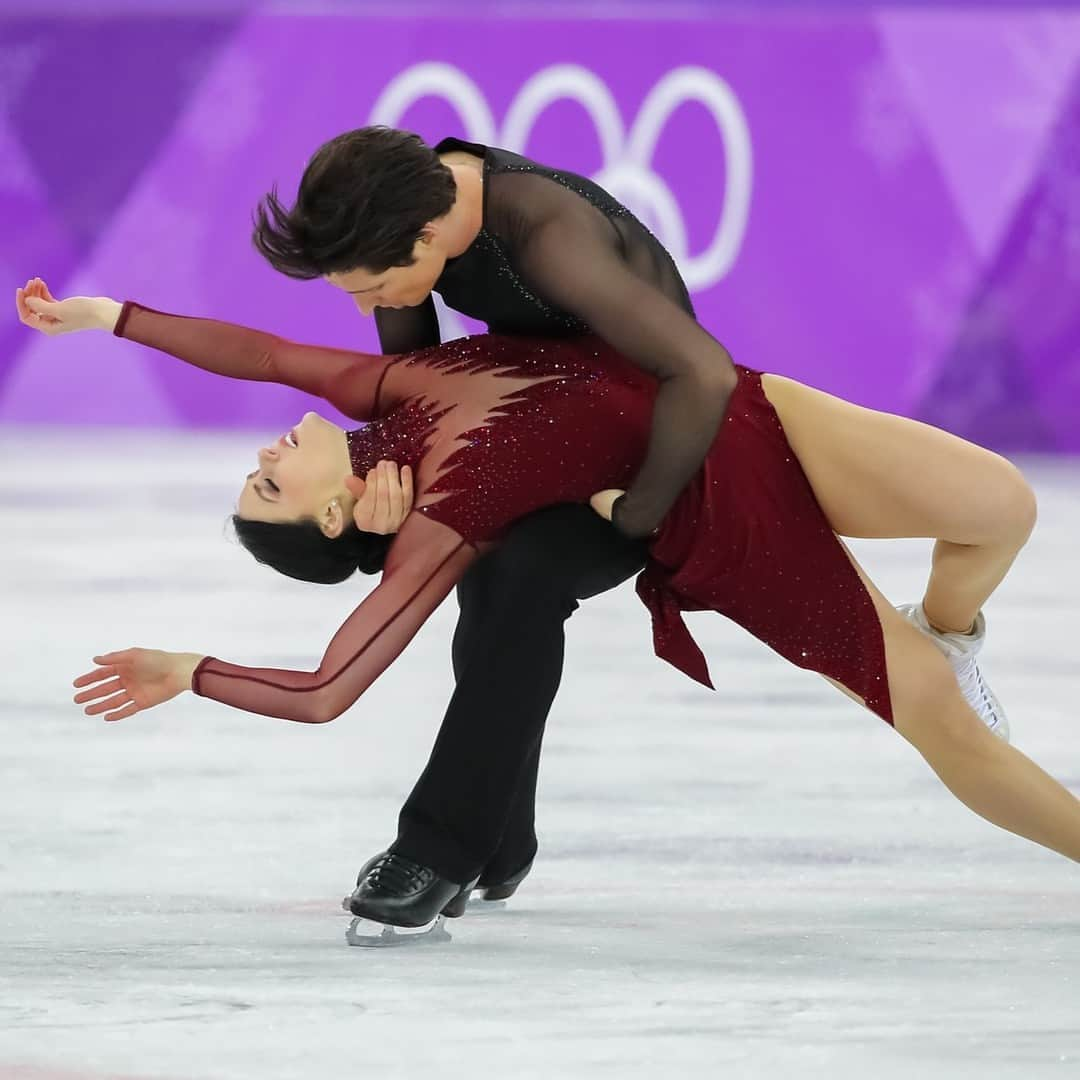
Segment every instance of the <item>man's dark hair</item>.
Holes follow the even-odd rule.
[[[233,515],[231,521],[238,540],[258,561],[293,579],[323,584],[334,584],[345,580],[358,570],[368,575],[382,571],[387,552],[394,537],[370,533],[351,527],[335,539],[328,538],[313,519],[287,523],[268,523]]]
[[[294,208],[287,210],[278,199],[276,187],[258,204],[252,242],[275,269],[293,278],[306,279],[362,268],[376,274],[394,266],[412,265],[413,248],[425,224],[448,213],[457,195],[453,174],[432,149],[413,133],[381,126],[370,126],[341,134],[319,148],[304,171]]]

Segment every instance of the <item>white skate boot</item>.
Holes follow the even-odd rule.
[[[977,616],[972,634],[964,634],[939,631],[930,626],[921,604],[898,605],[897,610],[933,641],[946,657],[953,669],[964,698],[988,728],[1005,742],[1009,742],[1010,730],[1006,716],[998,700],[983,678],[976,659],[985,639],[985,619],[981,611]]]

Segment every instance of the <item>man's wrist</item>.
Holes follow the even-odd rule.
[[[620,533],[630,539],[648,541],[656,537],[660,530],[659,524],[651,530],[643,532],[626,527],[625,512],[627,492],[615,499],[611,506],[611,522]]]

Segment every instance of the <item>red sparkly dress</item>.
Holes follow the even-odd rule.
[[[360,476],[383,458],[414,468],[415,505],[389,549],[381,581],[335,633],[315,671],[242,667],[209,656],[196,668],[194,692],[248,711],[303,722],[323,722],[343,713],[399,654],[479,555],[492,548],[511,522],[545,506],[586,501],[599,490],[628,487],[646,453],[657,381],[593,335],[550,339],[482,335],[395,357],[298,344],[229,323],[164,314],[127,302],[114,332],[221,375],[286,384],[321,397],[365,426],[347,434],[353,471]],[[650,560],[636,587],[651,613],[656,653],[699,681],[711,686],[705,660],[681,619],[682,610],[714,610],[726,615],[796,665],[829,676],[859,695],[874,712],[891,722],[883,636],[873,603],[821,510],[762,387],[759,373],[740,367],[738,383],[704,464],[681,493],[649,544]]]

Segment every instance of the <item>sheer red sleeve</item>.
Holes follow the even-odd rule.
[[[387,367],[393,358],[334,348],[298,344],[271,334],[220,321],[167,314],[126,301],[114,330],[114,335],[163,351],[206,371],[238,379],[280,383],[319,396],[353,419],[366,421],[379,415],[379,393]]]
[[[316,671],[297,671],[236,666],[209,656],[195,670],[192,688],[198,694],[247,711],[307,723],[320,723],[332,720],[349,708],[406,646],[477,556],[477,549],[451,529],[415,511],[407,519],[391,547],[380,584],[362,602],[332,638]]]

